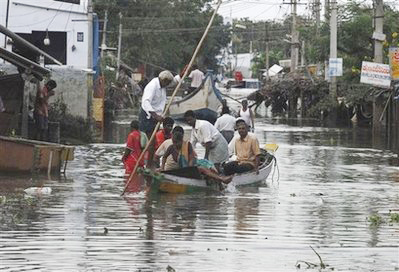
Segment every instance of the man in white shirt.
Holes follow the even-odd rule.
[[[172,82],[174,77],[172,73],[168,71],[163,71],[156,77],[149,82],[146,86],[143,93],[141,104],[141,108],[139,116],[140,127],[140,131],[144,132],[150,137],[157,123],[162,121],[162,115],[166,102],[166,87]]]
[[[234,134],[236,119],[232,116],[230,115],[230,111],[228,107],[224,106],[222,109],[222,115],[216,120],[215,125],[214,125],[216,129],[220,131],[220,132],[226,140],[229,143],[234,136]]]
[[[196,89],[200,86],[201,86],[203,79],[204,81],[205,76],[203,72],[199,70],[197,65],[195,63],[192,67],[192,70],[188,77],[191,79],[191,85],[190,90],[192,91]]]
[[[144,90],[141,103],[141,107],[139,115],[139,127],[140,131],[145,132],[149,138],[150,138],[156,126],[157,122],[162,122],[163,120],[162,114],[166,103],[166,87],[174,80],[173,74],[169,71],[162,71],[159,76],[152,79],[146,86]],[[153,167],[154,141],[150,142],[149,150],[148,167]]]
[[[204,120],[197,120],[195,114],[191,109],[185,113],[184,117],[187,124],[189,124],[192,128],[191,137],[190,141],[194,148],[197,142],[200,142],[205,148],[205,154],[204,158],[213,162],[216,166],[221,163],[227,161],[229,157],[228,150],[228,146],[227,142],[220,132],[210,123]]]

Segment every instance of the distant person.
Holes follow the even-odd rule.
[[[34,115],[36,130],[36,139],[42,141],[47,140],[48,122],[48,103],[49,97],[55,95],[54,89],[58,86],[54,80],[49,80],[44,86],[43,88],[40,88],[39,83],[38,86],[35,102],[34,111]]]
[[[224,171],[226,175],[232,175],[238,173],[242,173],[254,170],[256,171],[256,174],[259,174],[259,156],[261,153],[258,140],[253,134],[248,134],[248,126],[244,120],[240,119],[236,121],[236,127],[241,138],[235,140],[235,154],[237,157],[236,161],[229,162],[224,165]]]
[[[200,87],[205,77],[204,73],[198,69],[198,65],[194,64],[192,67],[192,70],[188,77],[191,79],[190,91],[192,92],[193,91]]]
[[[170,117],[166,117],[163,121],[163,129],[158,130],[155,136],[155,150],[157,150],[162,143],[166,140],[171,138],[172,136],[172,131],[174,123],[174,120]]]
[[[149,138],[150,138],[158,122],[162,122],[163,120],[162,114],[165,107],[166,101],[166,88],[173,80],[173,74],[169,71],[162,71],[159,76],[152,79],[147,85],[144,90],[141,103],[141,109],[139,115],[139,125],[140,131],[145,132]],[[154,141],[150,142],[149,150],[148,167],[153,167]]]
[[[141,134],[139,130],[139,123],[137,120],[133,120],[130,125],[131,132],[129,134],[127,138],[126,143],[125,151],[122,157],[122,161],[124,165],[125,169],[125,175],[128,176],[132,173],[135,167],[142,152],[143,148],[143,139],[140,137],[146,137],[145,134]],[[144,166],[144,158],[139,162],[139,166]]]
[[[184,116],[186,123],[192,127],[191,137],[190,141],[194,148],[197,142],[199,142],[205,147],[205,154],[204,159],[210,160],[217,166],[222,163],[228,160],[229,156],[228,151],[228,143],[222,135],[210,122],[203,120],[197,120],[195,113],[191,110],[185,112]]]
[[[228,107],[226,105],[222,110],[222,115],[216,120],[215,125],[214,125],[217,130],[219,130],[228,143],[231,141],[234,136],[234,135],[236,120],[231,114],[230,116],[230,111]]]
[[[254,115],[252,111],[248,106],[248,102],[246,99],[242,101],[242,106],[239,112],[239,116],[237,117],[240,117],[245,121],[248,126],[249,130],[253,132],[255,128],[254,123]]]

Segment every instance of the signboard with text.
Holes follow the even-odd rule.
[[[328,73],[329,77],[333,77],[342,76],[343,66],[343,59],[341,58],[330,58],[329,61],[329,66]]]
[[[362,83],[369,84],[382,87],[390,87],[391,83],[390,67],[389,65],[371,62],[363,61],[362,64],[361,77],[360,82]]]
[[[391,79],[394,80],[399,80],[399,47],[390,47],[389,50],[389,56],[391,71]]]

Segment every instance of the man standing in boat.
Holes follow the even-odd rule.
[[[199,65],[195,64],[192,66],[192,70],[188,77],[191,79],[191,83],[190,90],[191,92],[195,90],[199,87],[200,87],[205,77],[204,73],[200,70],[199,71],[198,66]]]
[[[258,169],[259,165],[259,155],[261,154],[260,150],[259,143],[255,135],[248,133],[248,126],[243,118],[236,121],[236,128],[241,138],[235,140],[235,154],[237,157],[236,161],[229,162],[224,165],[224,173],[227,175],[232,175],[232,174],[248,172],[248,171],[255,170],[256,174],[260,174]]]
[[[169,71],[165,70],[160,73],[158,77],[156,77],[149,82],[146,86],[144,90],[141,103],[141,107],[139,115],[139,125],[140,131],[145,132],[149,138],[150,138],[158,122],[162,122],[163,120],[162,114],[166,103],[166,87],[174,80],[173,74]],[[148,167],[153,167],[154,141],[150,142],[149,150]]]
[[[191,109],[185,112],[184,116],[186,123],[192,127],[191,137],[190,141],[195,149],[196,142],[200,142],[205,148],[205,154],[204,159],[210,160],[214,163],[216,167],[222,163],[228,160],[229,156],[228,151],[228,143],[219,131],[209,122],[205,120],[198,120],[195,114]]]

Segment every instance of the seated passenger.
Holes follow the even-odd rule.
[[[166,151],[173,143],[171,138],[164,140],[163,142],[156,150],[154,158],[155,161],[159,162],[159,159],[163,157]],[[172,135],[178,132],[184,135],[184,129],[180,126],[175,126],[177,127],[173,128],[171,135]],[[162,161],[161,163],[158,165],[162,165]]]
[[[215,180],[220,182],[227,183],[231,182],[232,178],[231,176],[220,176],[217,171],[213,163],[207,160],[196,160],[196,155],[194,150],[190,142],[183,140],[183,134],[179,132],[174,132],[172,138],[173,144],[169,146],[165,153],[163,157],[161,170],[171,170],[186,167],[193,166],[197,166],[199,171],[203,174]]]
[[[252,134],[248,134],[248,126],[244,120],[238,119],[236,122],[236,127],[241,138],[235,140],[235,155],[237,156],[237,160],[224,164],[224,171],[226,175],[231,175],[237,173],[243,173],[248,171],[255,170],[257,175],[259,172],[259,155],[261,154],[258,141],[256,137]]]
[[[163,129],[158,130],[155,136],[155,150],[157,150],[162,143],[166,140],[171,138],[172,134],[171,132],[174,124],[174,120],[170,117],[166,117],[163,121],[162,126],[163,124]]]

